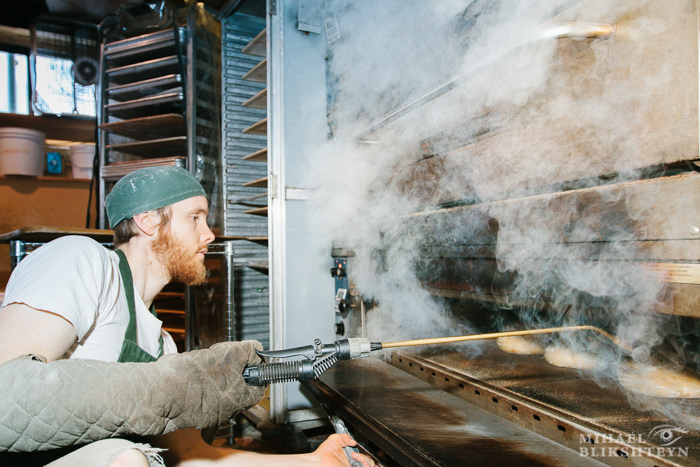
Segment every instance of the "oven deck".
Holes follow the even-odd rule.
[[[339,362],[315,382],[326,402],[350,427],[351,432],[360,439],[367,438],[402,466],[523,465],[561,466],[572,465],[602,465],[593,459],[579,456],[579,453],[514,424],[433,386],[389,364],[373,358]]]
[[[316,382],[327,404],[352,426],[351,431],[368,439],[401,465],[465,465],[469,464],[528,465],[627,465],[659,466],[666,465],[697,465],[700,461],[700,431],[675,432],[672,444],[659,438],[659,426],[682,426],[651,411],[633,408],[620,388],[614,382],[603,389],[592,380],[581,377],[577,371],[555,367],[546,363],[541,356],[512,355],[499,351],[495,345],[485,345],[483,354],[470,358],[455,350],[433,354],[394,353],[388,363],[372,358],[338,362]],[[700,413],[700,400],[676,401],[677,409],[688,415]],[[651,407],[656,401],[648,399],[643,407]]]

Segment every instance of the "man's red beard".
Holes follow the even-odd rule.
[[[161,228],[158,239],[152,244],[151,248],[155,256],[166,269],[172,281],[189,285],[197,285],[203,283],[206,277],[206,269],[202,262],[196,257],[196,252],[204,248],[204,246],[199,247],[196,251],[189,251],[182,242],[173,235],[168,224]]]

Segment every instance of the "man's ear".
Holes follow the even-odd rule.
[[[134,216],[133,219],[136,225],[142,232],[148,236],[153,236],[157,232],[160,221],[159,217],[156,213],[152,211],[141,213]]]

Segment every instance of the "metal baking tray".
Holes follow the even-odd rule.
[[[103,179],[108,182],[115,182],[124,176],[136,170],[147,167],[160,166],[172,166],[185,168],[186,164],[186,156],[178,156],[176,157],[154,158],[135,161],[126,161],[113,163],[103,167],[101,174]]]
[[[132,83],[112,86],[106,89],[107,96],[111,99],[122,101],[128,100],[132,100],[169,90],[181,85],[182,83],[181,75],[177,74],[162,76]]]
[[[171,29],[165,30],[110,43],[104,46],[104,57],[113,65],[145,60],[152,59],[175,53],[175,32]],[[181,45],[185,43],[187,38],[187,30],[183,28],[178,28],[178,43]]]
[[[160,58],[141,62],[109,69],[105,72],[109,80],[119,83],[126,83],[145,80],[179,73],[179,66],[177,56],[168,56]]]
[[[158,139],[117,144],[105,146],[109,149],[134,155],[147,156],[154,154],[161,156],[172,156],[184,154],[187,150],[186,144],[187,140],[187,136],[175,136],[177,137],[162,138]]]
[[[158,139],[186,135],[186,128],[184,119],[181,114],[164,114],[137,118],[101,124],[100,129],[114,134],[136,139]]]
[[[169,113],[178,113],[182,109],[183,101],[183,94],[182,90],[175,90],[159,94],[129,101],[112,103],[104,106],[105,110],[111,115],[122,118],[144,117],[150,115]]]

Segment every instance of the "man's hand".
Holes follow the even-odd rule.
[[[178,467],[241,467],[245,466],[258,467],[271,467],[275,466],[294,467],[308,467],[312,466],[319,467],[351,467],[342,447],[357,445],[356,441],[349,434],[332,434],[313,453],[292,455],[274,455],[262,454],[246,451],[231,450],[231,455],[217,461],[205,460],[194,460],[178,464]],[[354,460],[361,462],[364,467],[375,467],[375,463],[371,458],[359,453],[353,453]]]
[[[356,441],[348,434],[333,434],[321,444],[314,454],[319,457],[320,466],[325,467],[348,466],[349,464],[343,448],[347,446],[352,447],[357,445]],[[375,464],[371,458],[359,453],[353,453],[352,456],[355,460],[362,463],[364,467],[374,467]]]
[[[196,362],[193,366],[200,366],[203,371],[198,375],[202,383],[203,403],[211,407],[218,407],[220,414],[218,424],[230,418],[242,410],[253,406],[259,402],[264,396],[265,387],[248,386],[243,379],[243,369],[249,365],[260,363],[261,360],[255,349],[262,350],[262,346],[259,341],[249,340],[238,342],[227,342],[214,344],[208,349],[181,354],[197,357]],[[161,360],[171,358],[167,354]]]

